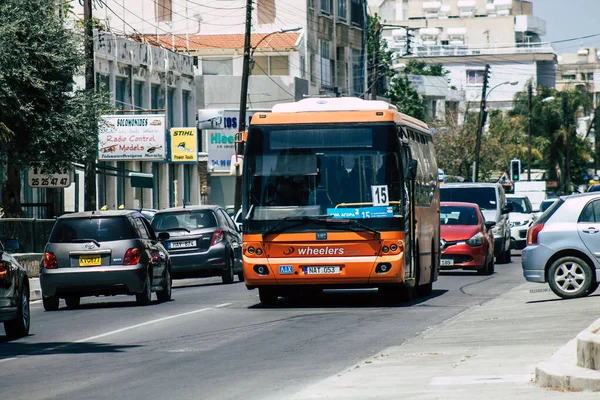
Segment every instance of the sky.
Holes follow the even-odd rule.
[[[600,25],[598,22],[600,15],[600,0],[530,0],[533,4],[533,14],[538,17],[546,21],[546,34],[541,37],[542,41],[547,42],[552,42],[589,35],[599,34],[595,37],[562,43],[553,43],[553,47],[559,54],[576,52],[579,47],[583,46],[600,48]]]

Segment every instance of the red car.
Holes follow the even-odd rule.
[[[440,207],[441,264],[441,269],[456,269],[475,270],[479,273],[488,275],[494,273],[494,239],[491,228],[495,225],[495,221],[485,221],[484,217],[477,204],[461,202],[441,202]]]

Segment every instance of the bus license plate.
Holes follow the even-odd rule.
[[[94,266],[98,266],[101,265],[101,256],[99,255],[81,255],[79,258],[80,263],[80,267]]]
[[[340,266],[305,266],[304,269],[304,274],[339,274],[340,272]]]
[[[443,266],[453,266],[454,264],[454,260],[452,259],[441,259],[441,261],[440,265]]]

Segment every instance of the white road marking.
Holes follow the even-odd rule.
[[[113,335],[145,326],[176,318],[182,317],[199,313],[229,306],[232,303],[224,303],[212,307],[199,309],[191,311],[144,322],[108,332],[78,340],[74,342],[64,344],[46,349],[39,353],[46,353],[54,351],[58,349],[66,347],[75,343],[83,343]],[[18,359],[18,357],[11,357],[13,358],[0,359],[0,363]],[[30,355],[36,355],[35,353]]]
[[[461,385],[478,384],[501,383],[525,383],[530,382],[533,377],[533,374],[510,374],[506,375],[477,375],[455,376],[434,377],[429,384],[433,386],[448,385]]]
[[[93,336],[75,341],[74,343],[82,343],[87,342],[109,336],[131,330],[141,327],[161,322],[172,319],[195,314],[211,310],[214,308],[205,308],[183,313],[160,318],[158,319],[147,321],[143,323],[138,324],[126,327],[98,335]]]

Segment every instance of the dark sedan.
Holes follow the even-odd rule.
[[[156,292],[159,301],[167,301],[171,299],[172,283],[168,253],[156,236],[150,224],[144,216],[137,211],[129,210],[118,210],[114,211],[96,211],[68,214],[58,217],[46,246],[41,267],[40,280],[43,297],[43,304],[46,311],[58,310],[60,298],[64,298],[68,308],[78,308],[82,296],[116,295],[120,294],[135,295],[137,305],[148,305],[151,301],[152,292]]]
[[[28,277],[25,269],[6,251],[13,251],[19,249],[19,244],[17,240],[7,240],[5,249],[1,242],[0,244],[0,322],[3,322],[6,336],[10,338],[16,338],[28,335],[30,327],[30,293]]]
[[[202,206],[180,207],[161,210],[156,213],[152,221],[153,228],[158,232],[169,232],[170,239],[164,242],[171,259],[173,275],[176,278],[201,277],[221,276],[224,283],[233,283],[235,273],[242,282],[243,276],[241,249],[241,234],[232,219],[222,207],[215,205],[204,205]]]

